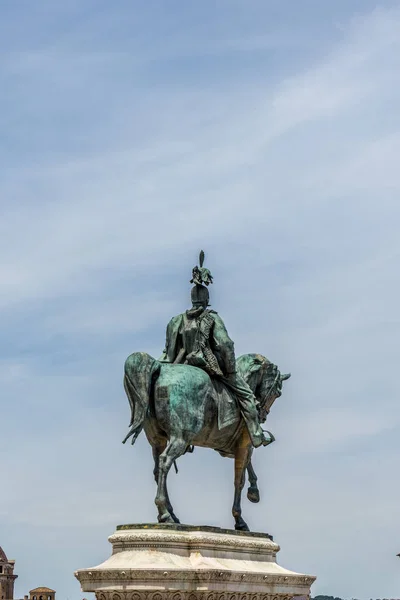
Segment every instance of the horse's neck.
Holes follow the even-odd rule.
[[[254,395],[260,382],[260,373],[258,372],[254,372],[256,373],[251,373],[248,378],[244,378]]]

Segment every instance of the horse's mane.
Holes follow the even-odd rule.
[[[238,357],[236,361],[237,369],[239,373],[250,387],[253,390],[255,390],[255,381],[257,380],[260,369],[265,365],[270,366],[274,365],[265,357],[261,355],[256,353],[251,354],[245,354]]]
[[[263,365],[267,365],[272,364],[267,358],[260,354],[256,353],[249,354],[245,354],[240,356],[236,359],[236,363],[238,370],[243,377],[250,372],[248,371],[254,371],[258,370]]]
[[[238,366],[244,363],[249,364],[247,365],[251,366],[258,364],[260,365],[263,364],[271,364],[271,362],[264,356],[258,353],[251,353],[249,354],[245,354],[238,357],[236,361],[238,365]]]

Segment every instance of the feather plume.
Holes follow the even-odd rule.
[[[205,256],[203,249],[202,251],[201,249],[199,257],[199,261],[200,267],[202,267],[204,262]]]

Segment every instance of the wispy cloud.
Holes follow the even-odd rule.
[[[395,570],[383,551],[370,568],[370,538],[378,539],[389,554],[398,537],[396,512],[399,409],[396,355],[399,328],[397,272],[400,180],[397,164],[400,134],[397,110],[399,95],[400,6],[392,2],[372,11],[374,2],[337,2],[334,7],[306,1],[307,11],[293,6],[274,10],[254,0],[254,16],[241,2],[223,3],[209,16],[207,4],[166,11],[158,1],[136,11],[126,2],[117,10],[108,3],[76,2],[61,6],[42,0],[21,18],[10,3],[0,21],[1,44],[8,50],[0,59],[3,95],[0,99],[0,123],[3,130],[0,241],[1,308],[0,381],[2,388],[2,480],[14,482],[0,498],[1,545],[18,560],[19,594],[43,582],[68,596],[80,593],[71,576],[73,569],[101,561],[107,552],[106,537],[116,522],[154,520],[151,453],[144,438],[131,450],[121,445],[129,413],[121,382],[123,360],[132,350],[145,350],[156,356],[162,351],[166,321],[188,305],[190,271],[202,246],[215,277],[211,302],[225,320],[239,353],[260,351],[293,375],[268,419],[278,443],[254,456],[264,499],[260,505],[245,508],[251,527],[272,532],[283,546],[281,563],[319,576],[315,592],[370,598],[395,596]],[[201,521],[230,526],[232,464],[200,449],[182,460],[181,473],[170,481],[181,519]],[[43,560],[29,562],[26,531],[41,549]],[[196,505],[213,463],[214,486]],[[63,537],[60,554],[46,551],[55,535]]]

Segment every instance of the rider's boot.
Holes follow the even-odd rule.
[[[240,400],[242,415],[245,421],[250,438],[253,445],[256,448],[262,445],[266,446],[273,442],[275,438],[270,433],[270,437],[266,438],[261,427],[256,406],[254,400],[253,402],[248,398],[245,399],[241,397]]]
[[[266,446],[270,444],[274,441],[274,438],[266,438],[259,424],[252,421],[250,422],[246,420],[246,423],[250,438],[254,447],[256,448],[262,445]]]

